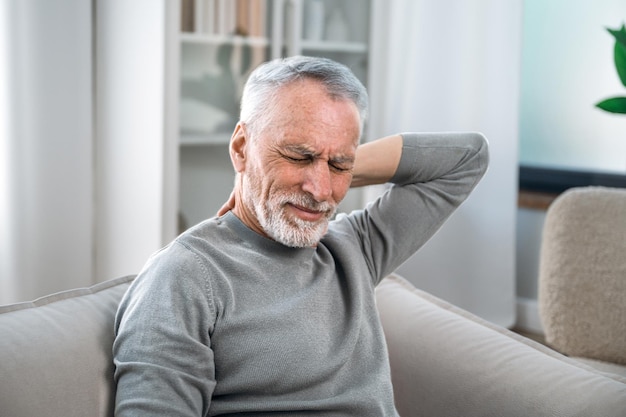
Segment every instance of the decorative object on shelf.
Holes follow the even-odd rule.
[[[311,41],[321,41],[323,36],[325,25],[324,2],[321,0],[309,0],[305,3],[304,39]]]
[[[622,84],[626,87],[626,27],[623,23],[621,29],[615,30],[607,28],[607,31],[612,34],[615,38],[614,56],[615,66],[619,77]],[[604,100],[596,104],[597,107],[605,111],[613,113],[626,114],[626,96],[621,96],[619,97],[612,97]]]
[[[220,69],[215,73],[206,73],[199,79],[183,79],[181,85],[181,128],[188,130],[210,132],[228,130],[234,126],[238,117],[240,90],[246,76],[252,65],[252,53],[250,45],[245,44],[235,45],[227,42],[218,46],[216,62]],[[238,51],[237,59],[232,59],[236,47]],[[234,67],[236,62],[238,68]]]
[[[345,42],[349,40],[349,35],[348,24],[344,13],[342,8],[337,5],[336,6],[329,15],[328,22],[326,29],[326,40],[338,42]]]
[[[208,103],[193,99],[186,98],[182,98],[180,102],[180,121],[181,131],[187,134],[204,135],[225,130],[227,126],[232,125],[232,118],[230,114],[219,108]]]

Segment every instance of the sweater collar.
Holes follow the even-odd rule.
[[[231,210],[220,218],[225,222],[232,230],[246,242],[262,251],[268,252],[280,256],[296,257],[305,256],[310,256],[316,251],[316,247],[298,248],[290,247],[262,235],[256,232],[243,223]]]

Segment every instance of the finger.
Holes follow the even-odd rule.
[[[217,216],[221,216],[225,214],[229,211],[233,209],[235,205],[235,194],[233,190],[230,195],[228,199],[217,212]]]

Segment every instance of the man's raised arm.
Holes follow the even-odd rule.
[[[402,154],[403,140],[401,135],[392,135],[367,143],[361,145],[357,148],[355,164],[351,187],[358,187],[362,186],[386,183],[392,178],[396,171]]]

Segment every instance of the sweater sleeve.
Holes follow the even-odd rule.
[[[375,283],[397,268],[430,239],[456,209],[469,195],[485,173],[488,166],[488,145],[484,135],[477,133],[404,133],[402,155],[396,172],[390,181],[394,185],[379,198],[370,204],[363,210],[350,217],[355,227],[359,230],[362,249]]]
[[[117,384],[115,416],[195,416],[206,415],[215,385],[215,370],[209,334],[213,331],[215,313],[206,271],[193,252],[178,242],[174,242],[150,260],[128,290],[119,307],[116,319],[116,337],[113,347],[115,378]]]

